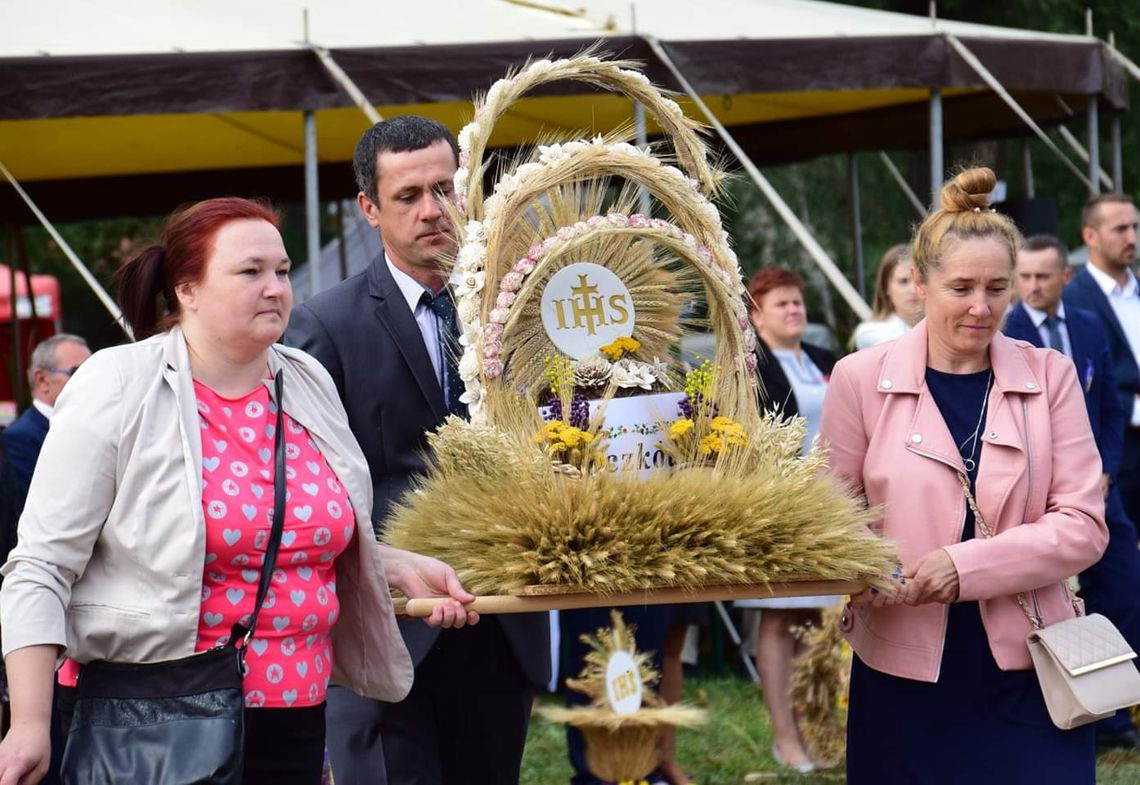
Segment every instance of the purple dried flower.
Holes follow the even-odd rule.
[[[547,414],[543,419],[547,422],[560,421],[562,418],[562,407],[560,397],[552,395],[546,402]]]
[[[570,426],[585,430],[589,429],[589,402],[582,392],[576,391],[572,400],[570,416],[568,422]]]
[[[691,418],[693,413],[693,408],[689,399],[688,396],[686,396],[680,400],[678,404],[678,411],[681,418]]]

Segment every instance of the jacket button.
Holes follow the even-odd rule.
[[[921,443],[922,439],[921,435],[917,433],[911,435],[911,441],[916,444]]]
[[[889,379],[886,379],[881,382],[881,387],[884,389],[891,389],[893,385]]]
[[[1033,382],[1026,382],[1024,386],[1028,389],[1035,389],[1037,385]]]
[[[989,438],[993,439],[997,439],[998,435],[996,431],[991,431],[989,434]]]

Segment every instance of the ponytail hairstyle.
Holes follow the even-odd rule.
[[[268,203],[235,197],[224,197],[197,202],[177,209],[165,222],[160,241],[144,248],[120,267],[116,274],[119,301],[125,321],[131,326],[137,340],[168,330],[181,319],[180,306],[174,290],[183,283],[197,283],[204,279],[208,260],[213,251],[215,234],[227,223],[238,220],[263,220],[280,229],[280,216]]]
[[[988,196],[997,184],[996,176],[991,169],[984,167],[965,169],[943,186],[940,195],[940,208],[929,213],[916,230],[912,245],[913,262],[920,278],[926,280],[928,272],[940,268],[947,241],[977,238],[994,238],[1007,247],[1011,268],[1022,240],[1019,232],[1011,219],[989,207]]]

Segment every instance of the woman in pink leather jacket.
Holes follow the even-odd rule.
[[[996,181],[992,170],[965,170],[942,189],[941,207],[926,217],[913,241],[915,283],[926,307],[926,319],[896,341],[850,355],[835,366],[822,417],[820,439],[829,446],[832,471],[861,491],[883,513],[873,529],[896,543],[902,563],[897,592],[868,591],[854,597],[842,620],[854,650],[848,729],[848,783],[1095,782],[1093,726],[1062,732],[1050,723],[1025,640],[1032,627],[1016,598],[1023,591],[1047,625],[1075,615],[1066,580],[1097,561],[1107,542],[1100,482],[1101,464],[1072,362],[1059,353],[1007,338],[998,331],[1008,304],[1018,233],[1010,219],[989,209],[987,198]],[[986,537],[965,497],[963,478],[993,536]]]

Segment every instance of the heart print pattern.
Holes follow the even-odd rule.
[[[271,587],[246,656],[245,698],[247,707],[296,707],[317,705],[324,700],[334,657],[328,634],[338,614],[335,561],[356,534],[349,497],[304,427],[286,415],[285,439],[288,464],[285,527]],[[240,399],[224,398],[196,381],[203,463],[202,505],[206,526],[206,548],[197,650],[206,650],[228,636],[233,624],[252,613],[272,517],[273,497],[272,462],[276,407],[265,384]]]

